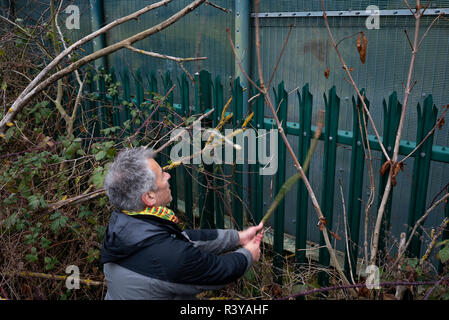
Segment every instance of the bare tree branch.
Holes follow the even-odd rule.
[[[8,123],[12,122],[17,114],[36,94],[40,92],[49,85],[92,61],[109,54],[143,39],[164,29],[176,22],[184,16],[191,12],[203,3],[206,0],[198,0],[194,1],[164,21],[146,30],[91,54],[73,63],[64,69],[57,72],[45,80],[40,82],[50,70],[54,68],[65,56],[76,48],[112,28],[117,25],[132,19],[135,19],[142,14],[148,11],[166,4],[172,0],[165,0],[146,7],[126,17],[118,19],[75,43],[64,51],[48,65],[42,71],[27,87],[16,100],[7,113],[0,122],[0,136],[3,136]]]

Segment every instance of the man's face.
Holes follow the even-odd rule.
[[[170,177],[171,177],[169,173],[163,171],[157,162],[153,159],[148,159],[148,167],[155,173],[156,177],[156,181],[157,191],[152,191],[150,192],[154,202],[153,206],[165,206],[169,204],[172,200],[172,198],[169,181]]]

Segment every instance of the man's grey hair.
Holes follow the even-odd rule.
[[[154,150],[141,147],[139,148],[131,148],[122,150],[117,156],[111,166],[104,180],[104,186],[108,197],[111,203],[117,210],[138,211],[144,210],[145,206],[141,198],[144,193],[152,190],[156,190],[156,175],[148,166],[148,159],[153,159],[155,154]]]

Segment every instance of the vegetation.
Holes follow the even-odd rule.
[[[0,99],[2,106],[0,112],[2,141],[0,149],[0,296],[9,299],[102,299],[106,291],[100,258],[101,242],[112,210],[102,188],[108,164],[123,147],[152,145],[178,123],[190,124],[193,118],[186,119],[175,114],[166,96],[160,96],[152,92],[146,92],[146,102],[138,108],[132,101],[118,99],[122,91],[121,85],[108,74],[89,66],[90,60],[73,55],[68,57],[69,67],[55,66],[56,72],[34,94],[29,93],[38,86],[30,86],[30,79],[34,79],[72,43],[59,35],[56,17],[54,13],[48,22],[33,26],[24,25],[22,20],[8,21],[3,25],[6,42],[0,50]],[[405,238],[399,247],[400,255],[394,257],[386,255],[379,266],[381,290],[370,290],[365,287],[366,279],[357,273],[355,283],[351,283],[343,273],[329,238],[326,239],[326,247],[332,255],[334,267],[324,268],[311,260],[306,264],[298,266],[287,252],[284,256],[283,286],[273,283],[273,258],[277,256],[270,245],[264,245],[262,259],[237,283],[224,289],[199,295],[204,299],[275,299],[283,297],[313,299],[329,298],[392,299],[410,296],[416,299],[449,299],[448,280],[449,242],[438,240],[449,223],[446,219],[432,234],[427,254],[420,259],[401,256],[406,247]],[[318,215],[321,230],[327,238],[326,221],[305,175],[309,162],[302,167],[289,147],[299,171],[276,198],[268,217],[291,186],[300,178],[306,183]],[[120,126],[111,126],[112,119],[98,119],[99,107],[107,114],[116,114],[116,102],[125,105],[131,117]],[[72,264],[79,268],[82,282],[80,290],[69,290],[66,286],[66,268]],[[95,95],[86,94],[85,86],[100,79],[104,80],[106,93],[112,98],[109,103]],[[265,95],[278,125],[280,123],[268,94],[271,82],[266,86],[260,76],[260,94]],[[330,275],[329,288],[319,288],[318,273],[323,271]],[[434,251],[443,265],[443,269],[438,271],[427,260]],[[364,60],[366,55],[366,38],[360,38],[357,48]],[[156,109],[164,110],[166,116],[158,121],[151,117]],[[391,173],[399,171],[399,163],[388,162]],[[181,65],[191,59],[171,57]],[[376,245],[370,259],[378,259]],[[135,50],[128,42],[121,47]],[[57,12],[52,0],[51,13]],[[63,76],[69,74],[74,75],[74,80]],[[447,201],[447,195],[436,202]],[[282,132],[285,143],[289,146],[286,136]],[[73,61],[83,61],[74,67]],[[151,56],[155,53],[140,52]],[[105,55],[114,52],[106,50]]]

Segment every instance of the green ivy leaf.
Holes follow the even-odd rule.
[[[40,242],[41,248],[45,249],[49,249],[50,245],[52,242],[44,237],[42,237]]]
[[[58,259],[56,257],[50,258],[51,257],[46,257],[44,258],[45,266],[45,270],[52,270],[57,263],[58,263]]]
[[[81,218],[81,219],[85,217],[88,217],[93,214],[93,212],[87,209],[83,206],[82,208],[81,206],[81,209],[79,213],[79,218]]]
[[[408,261],[408,265],[414,268],[416,268],[416,267],[418,264],[418,259],[414,258],[413,259],[409,259]]]
[[[31,262],[32,263],[38,260],[37,251],[35,247],[32,247],[31,250],[31,254],[27,254],[25,257],[26,260]]]
[[[99,259],[100,257],[100,251],[97,249],[89,249],[87,260],[90,263],[94,261]]]
[[[449,246],[447,246],[440,250],[438,254],[440,259],[442,263],[446,263],[449,259]]]
[[[39,208],[41,203],[40,198],[38,195],[32,195],[28,197],[29,206],[31,210],[35,210]]]
[[[100,161],[105,158],[106,154],[107,153],[103,150],[102,150],[96,154],[95,159],[98,161]]]
[[[57,233],[59,230],[65,226],[68,220],[68,218],[64,216],[60,216],[59,218],[55,219],[51,225],[51,228],[54,233]]]
[[[91,183],[93,183],[97,188],[101,188],[103,185],[104,180],[105,176],[105,170],[102,168],[104,167],[99,167],[95,168],[93,173],[90,179]]]

